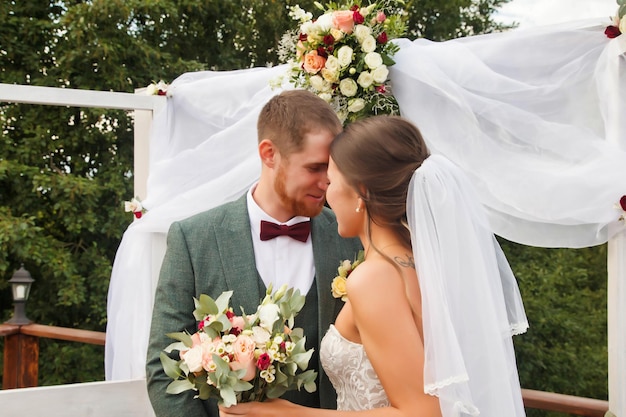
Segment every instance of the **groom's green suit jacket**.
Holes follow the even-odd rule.
[[[167,249],[163,262],[155,297],[146,368],[149,395],[157,416],[218,416],[214,402],[193,399],[193,392],[189,391],[176,395],[166,394],[166,387],[172,381],[163,371],[159,357],[164,348],[174,341],[165,334],[185,330],[191,333],[196,332],[196,322],[193,316],[194,305],[193,298],[205,293],[215,298],[224,291],[233,290],[231,304],[237,313],[241,305],[247,313],[253,313],[264,295],[265,289],[256,268],[245,194],[240,199],[172,224],[167,237]],[[325,207],[321,214],[312,219],[311,235],[316,273],[314,285],[310,292],[317,290],[317,306],[306,305],[305,308],[316,307],[308,317],[317,317],[318,323],[297,322],[298,327],[314,326],[317,330],[316,347],[344,303],[331,296],[331,281],[336,276],[339,262],[344,259],[354,259],[361,246],[357,239],[343,239],[338,236],[335,215]],[[336,394],[318,362],[309,365],[319,370],[318,387],[321,408],[335,408]]]

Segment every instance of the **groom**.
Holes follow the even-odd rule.
[[[231,303],[238,314],[240,305],[247,312],[254,312],[270,283],[276,289],[285,283],[300,290],[306,297],[305,306],[296,318],[296,326],[304,328],[308,348],[316,349],[309,366],[319,372],[317,392],[310,394],[303,390],[289,392],[282,397],[312,407],[335,408],[336,394],[319,364],[319,342],[343,304],[331,296],[331,282],[342,259],[354,259],[361,247],[357,240],[348,240],[338,237],[335,216],[324,205],[328,181],[326,172],[329,158],[329,144],[342,127],[332,107],[315,95],[303,90],[290,90],[274,97],[262,108],[258,121],[258,149],[262,164],[259,182],[240,199],[173,224],[168,232],[167,249],[156,290],[146,369],[149,396],[157,417],[172,416],[219,416],[215,401],[193,399],[194,392],[190,391],[175,395],[166,394],[166,387],[172,381],[163,371],[159,357],[164,348],[174,341],[165,334],[186,330],[191,333],[196,331],[193,299],[203,293],[216,299],[223,291],[234,290]],[[286,228],[271,225],[296,226],[291,235],[276,235]]]

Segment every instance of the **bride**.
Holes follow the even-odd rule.
[[[347,411],[365,411],[367,416],[455,416],[520,417],[525,415],[517,373],[511,334],[526,331],[527,323],[516,282],[496,241],[471,185],[459,168],[442,156],[431,155],[418,129],[405,119],[391,116],[378,116],[352,123],[331,144],[327,199],[337,218],[339,234],[344,237],[360,237],[366,258],[350,275],[347,281],[347,301],[321,343],[320,356],[324,368],[337,392],[338,410],[312,409],[282,400],[247,403],[220,409],[220,415],[257,417],[281,415],[318,416],[347,415]]]

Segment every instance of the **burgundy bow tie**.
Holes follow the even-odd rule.
[[[278,236],[288,236],[302,242],[306,242],[310,233],[310,221],[301,222],[290,226],[277,224],[267,221],[261,220],[260,240],[265,241],[270,240]]]

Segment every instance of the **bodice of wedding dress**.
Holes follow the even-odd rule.
[[[389,401],[374,369],[366,354],[363,345],[346,340],[332,324],[322,340],[320,348],[320,357],[322,365],[337,393],[337,410],[350,411],[367,410],[389,406]]]

